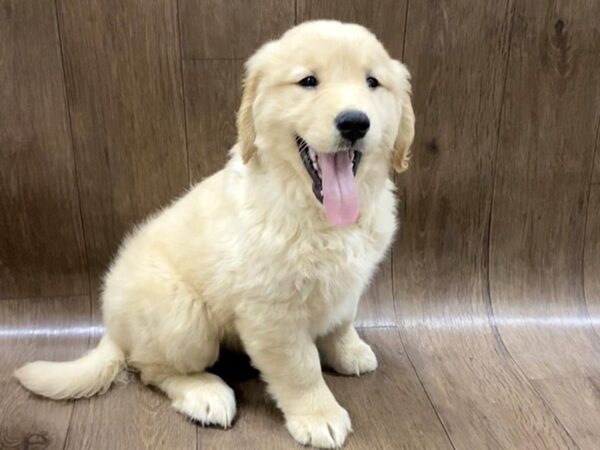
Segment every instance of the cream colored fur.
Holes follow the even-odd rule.
[[[202,423],[229,427],[236,412],[234,393],[220,378],[204,371],[217,360],[221,345],[242,346],[258,368],[279,408],[283,411],[289,432],[300,443],[329,448],[341,446],[351,429],[350,418],[331,393],[322,376],[321,362],[341,373],[356,375],[376,369],[377,361],[369,346],[361,340],[352,324],[360,296],[392,241],[396,226],[394,190],[389,169],[405,170],[414,128],[408,73],[404,66],[390,58],[376,38],[363,27],[322,20],[295,27],[278,40],[266,44],[248,61],[244,95],[238,117],[239,139],[225,168],[202,182],[168,208],[148,220],[127,238],[105,279],[102,299],[106,335],[97,349],[77,361],[62,363],[36,362],[19,369],[14,375],[30,390],[51,398],[73,398],[104,392],[124,364],[139,371],[143,382],[162,388],[180,412]],[[312,194],[310,178],[301,162],[294,137],[297,133],[317,149],[332,149],[337,137],[332,120],[341,110],[355,107],[367,113],[371,122],[358,175],[360,214],[357,224],[340,229],[327,223],[322,206]],[[312,91],[297,86],[298,80],[312,73],[319,77],[320,85]],[[366,76],[377,76],[382,86],[374,90],[367,88]]]
[[[63,399],[89,397],[96,394],[106,392],[114,380],[125,366],[125,355],[113,342],[109,336],[104,336],[98,346],[80,359],[68,362],[55,362],[39,361],[28,364],[16,371],[15,375],[21,382],[25,386],[32,391],[53,399]]]

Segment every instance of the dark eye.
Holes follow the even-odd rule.
[[[381,85],[380,84],[378,80],[375,77],[369,76],[366,80],[369,88],[374,89]]]
[[[318,81],[316,77],[312,76],[307,76],[299,81],[298,84],[303,87],[308,88],[313,88],[317,86],[318,85]]]

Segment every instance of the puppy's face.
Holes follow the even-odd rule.
[[[243,158],[247,162],[258,152],[262,161],[276,170],[288,170],[311,191],[316,202],[322,203],[327,218],[332,224],[342,226],[354,223],[358,219],[360,209],[359,194],[361,181],[392,164],[399,172],[406,168],[409,148],[414,132],[414,117],[411,106],[409,76],[404,66],[391,58],[373,35],[361,26],[329,21],[307,22],[290,30],[279,40],[266,44],[248,61],[244,94],[238,118],[239,135]]]

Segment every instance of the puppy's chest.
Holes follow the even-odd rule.
[[[344,280],[350,280],[370,265],[370,261],[376,255],[375,246],[371,244],[364,234],[345,236],[321,236],[295,243],[291,245],[285,256],[289,266],[295,268],[292,272],[296,277],[329,284],[335,279]]]
[[[289,280],[293,285],[292,289],[313,325],[316,335],[324,332],[336,322],[351,319],[354,314],[358,298],[382,255],[385,244],[374,242],[373,237],[361,231],[353,233],[320,236],[300,242],[295,246],[291,246],[286,257],[288,267],[292,268],[289,273]]]

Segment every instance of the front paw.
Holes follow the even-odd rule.
[[[338,448],[342,446],[347,436],[352,430],[350,418],[346,410],[337,404],[336,407],[326,411],[312,414],[300,415],[293,415],[286,418],[286,427],[295,440],[301,444],[322,448]]]
[[[377,367],[377,358],[369,345],[362,341],[358,341],[348,345],[338,345],[334,355],[325,362],[338,373],[345,375],[359,375],[365,373],[374,371]]]
[[[225,428],[229,428],[236,414],[236,405],[234,391],[222,381],[210,387],[206,386],[190,390],[181,397],[173,401],[173,408],[204,426],[215,425]]]

